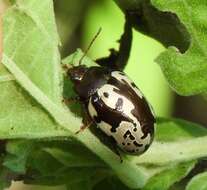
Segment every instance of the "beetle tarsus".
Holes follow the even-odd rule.
[[[63,98],[62,101],[64,103],[67,105],[71,104],[72,103],[76,103],[80,101],[79,98],[80,97],[74,97],[72,98]]]
[[[87,128],[88,128],[92,125],[93,121],[90,122],[90,123],[82,125],[78,131],[74,133],[77,134],[78,134],[83,131]]]

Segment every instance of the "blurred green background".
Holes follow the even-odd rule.
[[[100,1],[92,0],[54,0],[54,5],[58,30],[60,37],[61,45],[60,50],[62,58],[74,52],[78,48],[85,50],[100,27],[102,27],[102,31],[88,53],[88,56],[95,60],[97,58],[103,57],[109,54],[108,48],[118,48],[117,40],[119,39],[123,31],[124,19],[124,15],[112,0],[104,0]],[[185,98],[174,94],[168,85],[158,65],[153,61],[165,48],[158,42],[134,30],[133,35],[133,44],[130,59],[125,71],[134,81],[143,92],[153,107],[157,116],[168,117],[174,116],[204,124],[207,124],[207,119],[205,116],[207,109],[201,98],[197,96]],[[20,183],[14,183],[10,189],[17,190],[28,189],[35,190],[33,189],[44,190],[49,189],[53,190],[60,189],[60,190],[65,189],[63,186],[50,188],[38,186],[39,187],[31,186],[27,186]]]

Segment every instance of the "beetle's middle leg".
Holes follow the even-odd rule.
[[[87,113],[87,111],[83,108],[85,108],[83,105],[82,109],[83,107],[82,112],[83,110],[82,116],[83,114],[82,125],[80,128],[75,134],[77,134],[83,131],[91,126],[94,122]]]

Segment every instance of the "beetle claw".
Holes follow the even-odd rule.
[[[88,128],[92,125],[93,121],[91,121],[91,122],[85,125],[82,125],[79,130],[75,132],[76,136],[78,134],[87,128]]]

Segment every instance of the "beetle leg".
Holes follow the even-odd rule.
[[[118,147],[116,147],[118,146],[113,144],[113,148],[116,155],[117,154],[118,155],[121,163],[123,162],[123,160]]]
[[[63,98],[62,102],[66,104],[67,105],[71,104],[72,103],[76,103],[80,101],[79,97],[74,97],[70,98]]]
[[[87,124],[83,124],[80,128],[75,134],[77,134],[81,132],[87,128],[89,128],[93,123],[93,121],[91,121]]]
[[[120,149],[117,147],[117,144],[113,137],[105,136],[103,136],[101,140],[101,142],[110,147],[110,149],[119,157],[121,164],[123,161]]]

